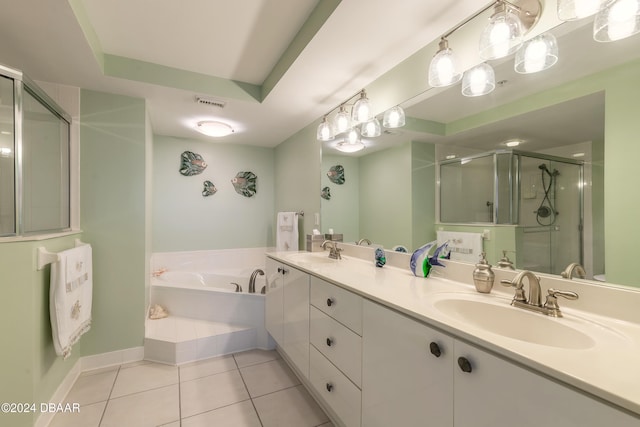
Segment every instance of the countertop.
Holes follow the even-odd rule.
[[[437,309],[433,302],[457,292],[461,297],[474,299],[485,298],[490,302],[510,307],[512,289],[497,290],[489,294],[476,293],[469,274],[469,284],[437,276],[438,270],[428,278],[416,278],[409,270],[388,265],[382,268],[376,268],[373,262],[350,256],[343,255],[343,259],[335,262],[306,262],[298,254],[310,252],[271,252],[267,256],[400,312],[462,340],[478,346],[510,361],[588,393],[629,411],[640,418],[640,324],[571,308],[569,301],[559,300],[564,317],[556,319],[544,316],[550,321],[563,323],[580,330],[594,339],[595,345],[589,348],[573,349],[535,344],[493,333]],[[537,313],[531,313],[532,317],[545,315]]]

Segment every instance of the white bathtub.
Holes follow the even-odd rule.
[[[242,270],[225,270],[213,272],[173,271],[165,271],[152,279],[152,285],[182,288],[187,289],[196,289],[223,292],[237,292],[238,287],[234,284],[239,284],[242,293],[248,293],[250,277],[254,270],[240,269]],[[258,274],[255,279],[255,293],[259,295],[266,284],[265,276]]]

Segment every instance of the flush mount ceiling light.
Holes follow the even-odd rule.
[[[557,15],[560,20],[569,21],[577,20],[591,16],[603,9],[607,4],[611,3],[611,0],[559,0],[557,4]]]
[[[361,140],[360,136],[355,128],[353,128],[345,135],[344,140],[336,144],[335,148],[340,151],[349,153],[356,152],[361,150],[365,147]]]
[[[439,50],[434,56],[430,63],[428,77],[429,85],[433,87],[443,87],[455,84],[462,78],[462,74],[457,70],[455,57],[452,50],[448,46],[448,41],[444,36],[439,43]]]
[[[329,123],[326,116],[324,116],[317,130],[317,139],[321,141],[330,141],[334,139],[334,135],[332,127]]]
[[[462,81],[462,95],[469,97],[474,97],[484,95],[492,92],[495,88],[495,74],[493,69],[488,63],[483,63],[465,72]]]
[[[520,145],[521,141],[519,140],[509,140],[511,141],[506,141],[505,144],[508,147],[515,147]]]
[[[401,127],[405,125],[405,113],[403,109],[398,105],[385,111],[383,118],[383,127],[388,128],[397,128]]]
[[[525,74],[534,73],[548,69],[556,63],[558,59],[558,47],[556,39],[551,33],[544,33],[529,40],[523,44],[522,48],[516,52],[514,68],[517,73]]]
[[[372,119],[372,110],[371,105],[364,89],[360,93],[360,97],[355,103],[352,108],[352,114],[351,118],[353,122],[358,123],[363,123],[368,121]]]
[[[202,121],[197,123],[196,129],[201,133],[208,136],[215,137],[223,137],[228,135],[234,132],[234,129],[229,125],[225,123],[216,121]]]
[[[541,7],[539,0],[515,0],[509,1],[503,0],[499,0],[495,3],[494,11],[480,37],[479,50],[480,57],[486,60],[490,60],[502,58],[513,53],[520,48],[524,34],[536,23],[540,13]]]
[[[615,0],[610,3],[596,15],[594,22],[593,33],[594,40],[601,42],[608,42],[620,40],[628,37],[640,32],[640,0]]]

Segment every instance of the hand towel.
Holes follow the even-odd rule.
[[[90,329],[92,302],[92,249],[90,245],[86,244],[58,253],[60,261],[51,264],[50,303],[50,318],[52,329],[52,337],[56,353],[66,359],[71,353],[71,347],[79,340],[80,336]]]
[[[276,240],[276,251],[298,251],[298,220],[295,212],[279,212],[277,215]]]

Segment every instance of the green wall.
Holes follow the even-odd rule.
[[[158,252],[275,246],[273,235],[274,213],[274,149],[207,142],[162,136],[155,136],[153,150],[153,251]],[[179,173],[181,155],[185,150],[200,154],[208,165],[200,175],[184,176]],[[253,197],[247,198],[235,192],[231,180],[239,171],[250,171],[257,175],[256,193]],[[213,196],[202,197],[205,179],[211,181],[218,190]]]
[[[74,247],[74,235],[38,241],[10,242],[0,243],[0,286],[2,290],[4,303],[0,316],[3,334],[3,349],[0,354],[0,402],[48,402],[62,381],[77,361],[81,353],[84,338],[74,346],[70,357],[65,360],[55,354],[52,338],[49,314],[49,281],[50,267],[37,271],[37,248],[43,246],[52,253]],[[32,426],[38,414],[27,413],[23,414],[0,414],[0,425],[13,427]]]
[[[343,234],[343,242],[356,242],[361,238],[359,229],[360,187],[359,158],[352,156],[327,155],[322,157],[321,180],[321,187],[330,187],[331,200],[321,199],[322,233],[328,233],[330,228],[336,233]],[[330,181],[327,174],[331,167],[336,165],[343,165],[345,172],[345,182],[339,185]]]
[[[305,250],[305,234],[311,234],[314,227],[314,213],[320,213],[320,195],[321,183],[320,178],[321,156],[321,149],[320,142],[316,140],[316,134],[317,124],[312,123],[277,146],[275,152],[275,211],[265,215],[271,215],[270,223],[275,224],[276,212],[281,211],[304,211],[305,215],[300,219],[299,228],[300,237],[299,246],[300,250]]]
[[[89,355],[142,346],[144,338],[146,263],[145,251],[146,237],[145,178],[145,153],[148,141],[145,130],[146,116],[145,101],[141,99],[86,90],[81,90],[81,125],[80,132],[81,148],[81,226],[84,231],[82,239],[93,246],[93,316],[92,329],[83,338],[82,355]]]

